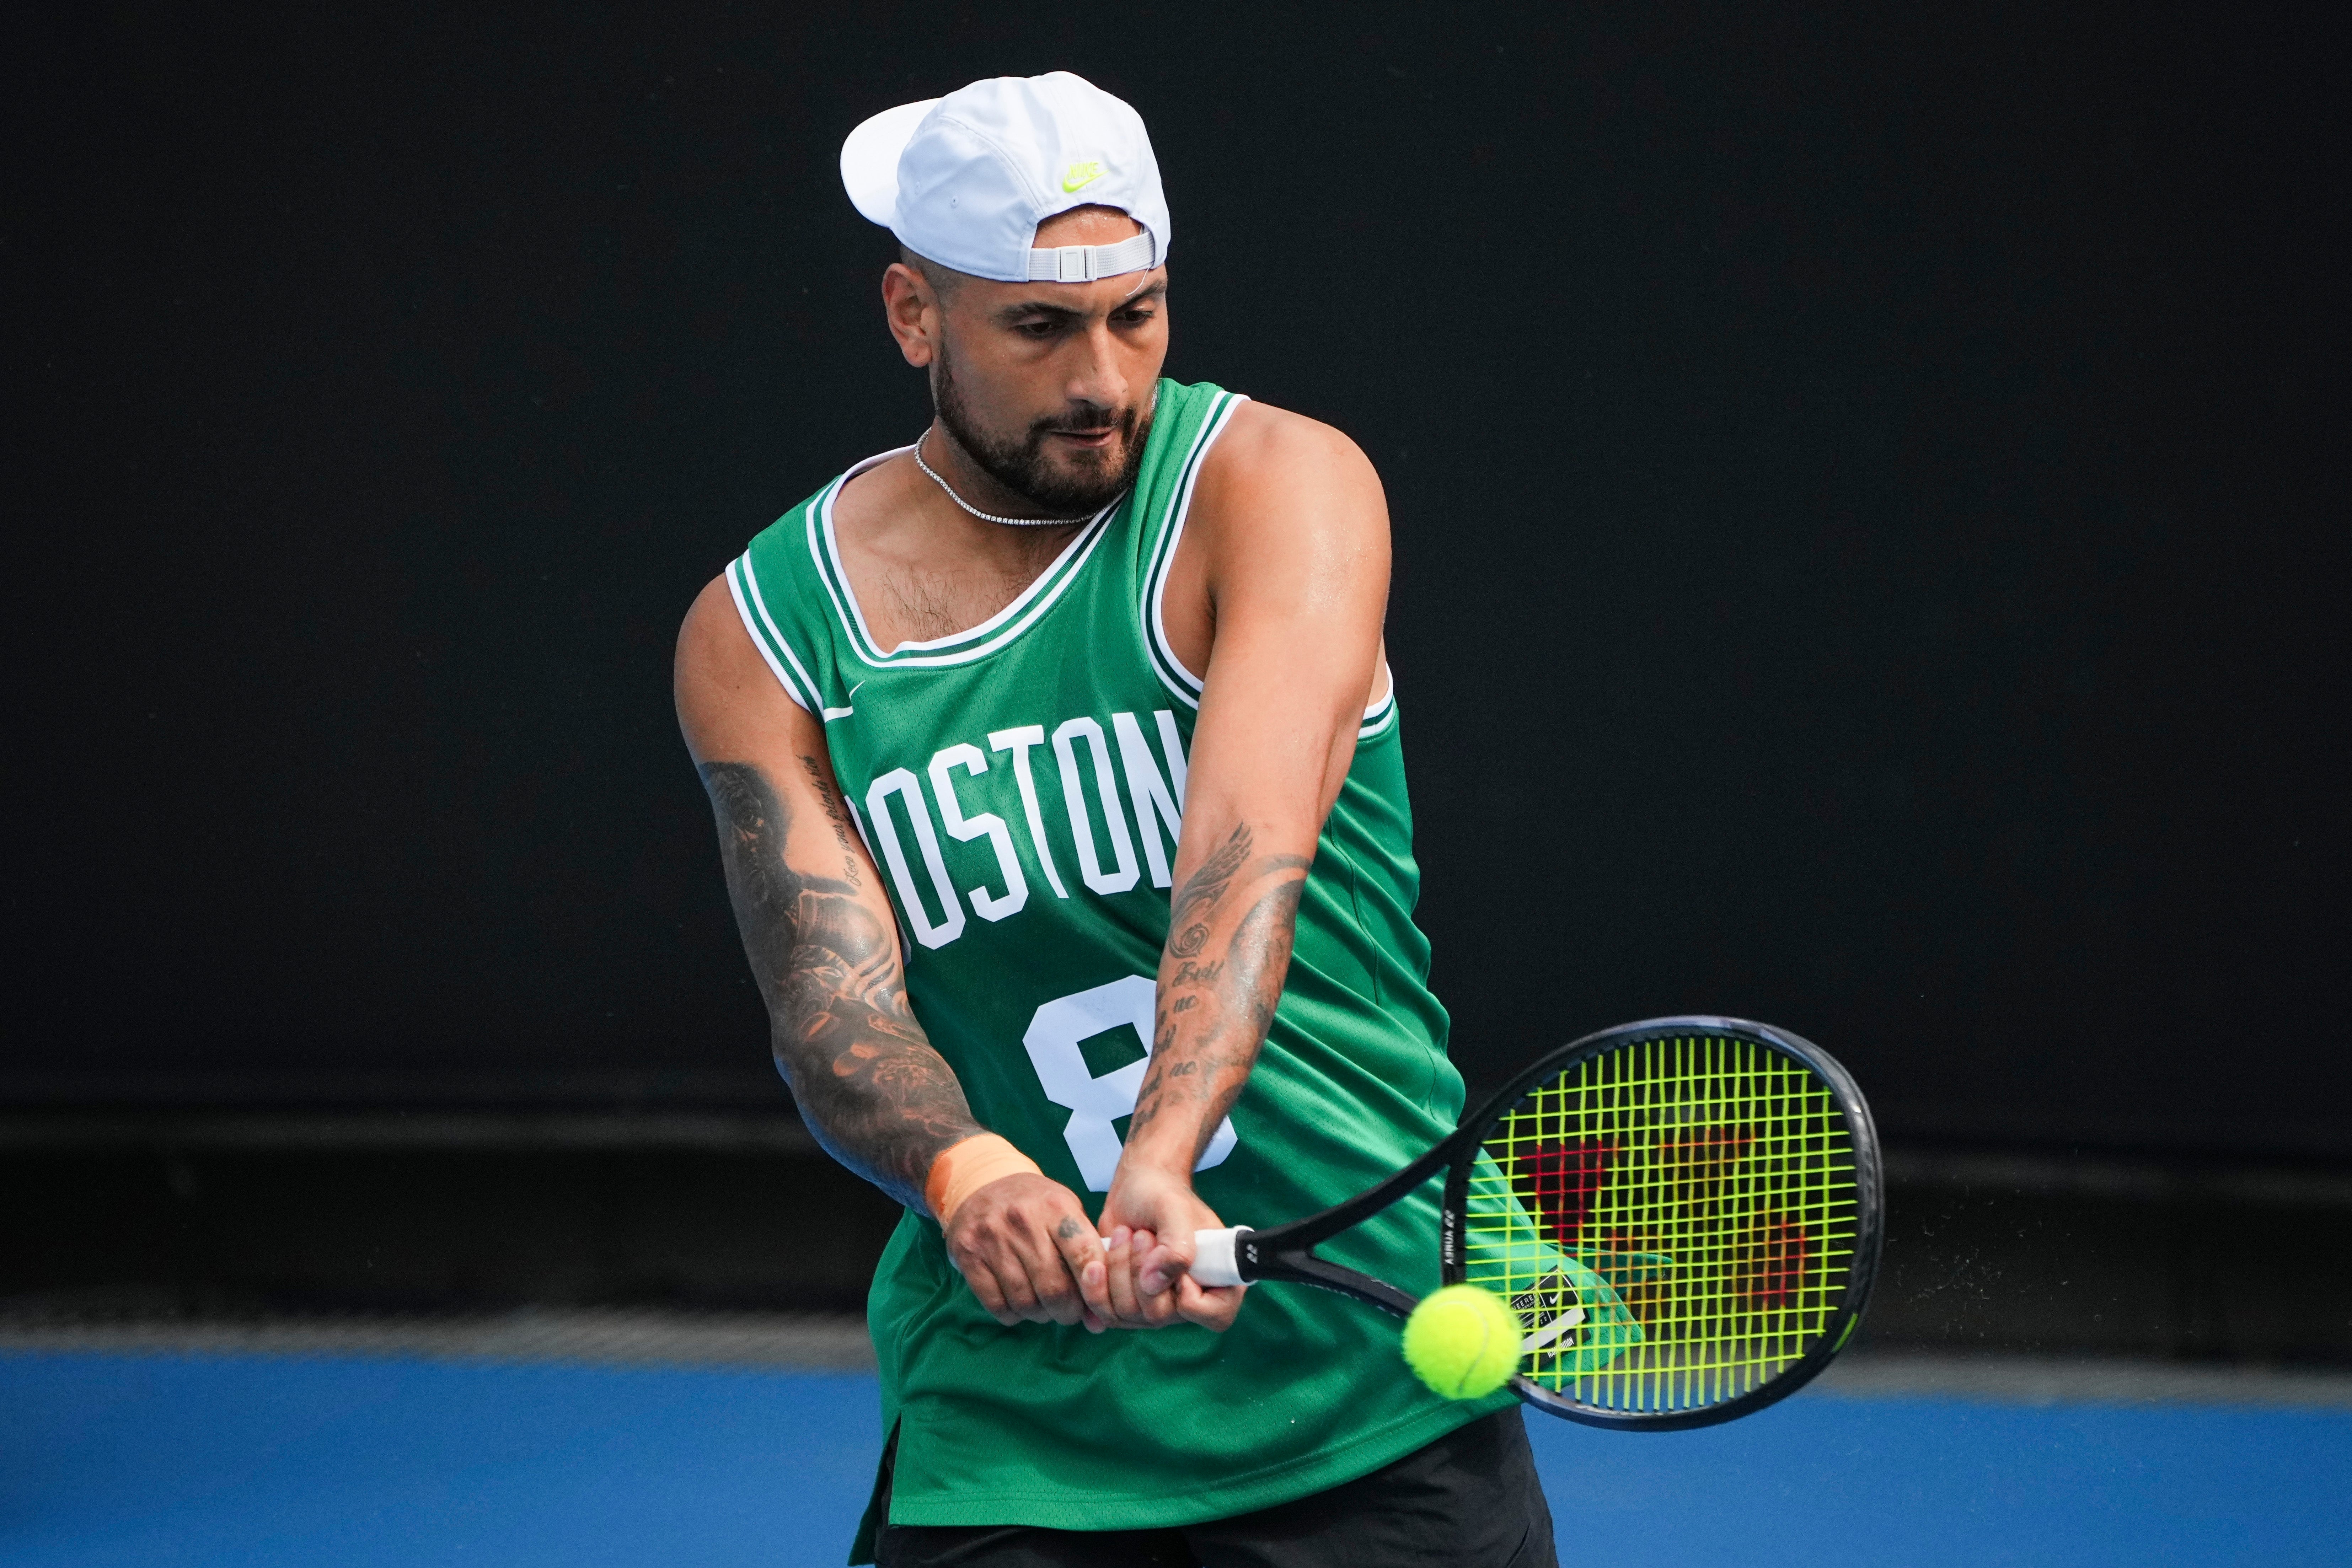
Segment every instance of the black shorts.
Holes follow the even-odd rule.
[[[886,1526],[877,1540],[877,1568],[1423,1568],[1439,1563],[1466,1568],[1557,1568],[1551,1521],[1519,1411],[1515,1408],[1483,1417],[1357,1480],[1260,1511],[1176,1529],[1118,1531],[1071,1531],[1024,1526]]]

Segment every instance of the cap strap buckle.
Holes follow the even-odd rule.
[[[1153,264],[1153,239],[1147,231],[1111,246],[1082,246],[1031,249],[1028,253],[1028,275],[1030,281],[1087,282],[1147,268]]]

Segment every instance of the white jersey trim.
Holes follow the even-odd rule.
[[[1245,394],[1234,393],[1204,427],[1188,456],[1185,476],[1169,516],[1147,587],[1145,619],[1147,634],[1160,659],[1151,661],[1162,685],[1180,700],[1196,709],[1205,682],[1178,657],[1168,637],[1164,621],[1164,595],[1199,476],[1210,447],[1223,433],[1234,411],[1247,399]],[[1360,742],[1384,729],[1394,714],[1395,694],[1393,674],[1383,658],[1380,671],[1385,686],[1381,696],[1364,707],[1358,734]],[[1172,671],[1179,679],[1171,682],[1160,666],[1163,660],[1167,671]]]
[[[797,667],[799,663],[770,619],[763,601],[758,602],[757,582],[748,553],[730,563],[725,575],[733,603],[751,640],[789,698],[806,712],[815,712],[811,696],[805,695],[775,652],[781,647]],[[767,625],[763,635],[761,622]]]
[[[1147,635],[1161,659],[1153,663],[1164,686],[1188,706],[1197,708],[1204,681],[1187,668],[1175,654],[1166,634],[1162,609],[1166,583],[1181,538],[1197,480],[1210,448],[1227,425],[1234,412],[1246,400],[1245,394],[1233,393],[1196,436],[1192,451],[1188,454],[1183,479],[1162,529],[1148,586],[1144,618]],[[1183,685],[1170,680],[1158,667],[1161,660]]]
[[[1099,510],[1033,582],[1003,609],[980,624],[934,640],[907,642],[885,653],[866,624],[839,551],[834,519],[834,503],[847,480],[913,448],[911,444],[869,457],[837,477],[810,510],[809,544],[821,580],[862,661],[876,667],[940,667],[970,662],[993,653],[1023,633],[1076,579],[1124,497]]]

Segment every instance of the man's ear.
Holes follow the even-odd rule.
[[[908,365],[922,369],[931,364],[938,352],[938,335],[941,329],[941,307],[935,290],[919,271],[902,263],[893,263],[885,270],[882,289],[887,322]]]

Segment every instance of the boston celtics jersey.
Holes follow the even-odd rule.
[[[833,764],[901,922],[911,1009],[961,1082],[975,1114],[1100,1213],[1146,1063],[1201,678],[1172,653],[1160,602],[1202,460],[1241,400],[1214,387],[1162,382],[1137,484],[1127,498],[1085,525],[1026,591],[980,626],[886,651],[868,632],[834,534],[833,504],[855,468],[761,534],[726,574],[737,607],[767,664],[792,698],[823,721]],[[889,1517],[902,1524],[1021,1524],[1092,1530],[1169,1526],[1259,1509],[1354,1479],[1503,1404],[1441,1402],[1402,1366],[1395,1322],[1369,1308],[1293,1284],[1256,1285],[1225,1335],[1192,1326],[1092,1335],[1078,1326],[996,1323],[948,1260],[937,1224],[908,1212],[881,1260],[868,1302],[887,1418],[898,1434]],[[1388,1175],[1454,1127],[1464,1087],[1444,1050],[1447,1017],[1426,987],[1428,947],[1412,918],[1418,883],[1393,700],[1364,714],[1355,757],[1303,889],[1289,977],[1259,1062],[1200,1159],[1195,1189],[1227,1224],[1272,1225],[1313,1213]],[[1333,1258],[1419,1292],[1437,1285],[1433,1190],[1332,1243]]]

